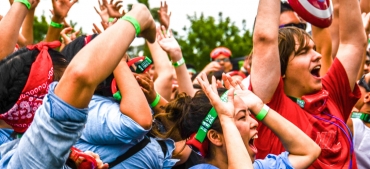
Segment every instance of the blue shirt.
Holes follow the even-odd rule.
[[[12,134],[14,130],[12,129],[6,129],[2,128],[1,130],[0,128],[0,145],[1,145],[10,141],[13,140],[11,136],[11,134]]]
[[[293,167],[290,162],[288,158],[289,152],[285,151],[286,152],[283,152],[279,155],[268,154],[266,158],[262,160],[255,160],[255,162],[253,164],[253,168],[256,169],[293,169]],[[191,169],[218,169],[218,168],[210,164],[199,164],[197,165],[190,168]]]
[[[50,84],[48,94],[44,97],[42,105],[37,110],[33,121],[31,125],[23,135],[22,138],[8,142],[0,146],[0,168],[20,169],[24,168],[31,169],[41,169],[48,168],[59,169],[63,168],[68,157],[72,146],[77,140],[81,134],[87,119],[87,115],[88,109],[78,109],[69,105],[63,101],[54,94],[54,89],[57,83],[55,82]]]
[[[75,146],[81,150],[86,151],[91,151],[100,155],[101,160],[106,163],[112,162],[119,156],[125,153],[130,148],[140,142],[149,131],[143,128],[129,117],[121,113],[119,105],[113,99],[94,95],[89,105],[89,114],[87,123],[81,137],[78,141]],[[168,150],[164,156],[161,148],[156,139],[150,137],[150,143],[141,150],[129,158],[119,164],[113,168],[171,168],[179,160],[171,159],[172,153],[174,149],[174,142],[169,139],[165,140]]]

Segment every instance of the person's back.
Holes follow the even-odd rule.
[[[75,145],[78,149],[92,151],[100,155],[101,159],[106,162],[112,162],[119,156],[127,152],[128,149],[134,146],[144,139],[149,131],[145,129],[129,117],[120,112],[120,105],[112,98],[94,95],[89,104],[89,116],[84,130],[81,137]],[[166,148],[162,148],[157,139],[149,138],[150,142],[139,151],[131,156],[130,157],[113,168],[171,168],[178,160],[171,159],[172,153],[174,149],[174,142],[169,139],[161,141],[165,144]],[[162,149],[166,149],[165,153]]]

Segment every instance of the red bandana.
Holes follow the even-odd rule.
[[[53,68],[52,61],[48,52],[48,48],[55,48],[60,46],[60,41],[56,41],[50,43],[42,42],[38,44],[26,47],[30,50],[39,50],[40,52],[33,64],[32,64],[30,72],[29,77],[16,104],[7,112],[0,115],[0,119],[4,120],[8,124],[13,127],[14,131],[18,133],[24,133],[30,125],[33,120],[34,115],[39,106],[42,104],[43,97],[47,94],[49,85],[53,80]]]

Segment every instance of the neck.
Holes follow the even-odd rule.
[[[294,87],[289,85],[285,85],[284,83],[284,93],[288,96],[300,99],[305,95],[301,92],[300,92],[299,88]]]
[[[220,169],[227,169],[228,167],[228,163],[227,156],[226,152],[221,151],[216,149],[214,152],[214,157],[209,158],[211,159],[206,159],[206,162],[214,166],[215,166]]]
[[[364,104],[359,111],[359,112],[367,114],[370,114],[370,105],[369,105],[366,103],[364,103]]]

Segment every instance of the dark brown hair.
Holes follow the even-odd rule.
[[[156,126],[153,126],[153,130],[154,134],[161,137],[166,138],[180,137],[179,139],[183,140],[188,139],[190,135],[197,132],[203,120],[207,115],[210,110],[211,110],[212,106],[208,98],[202,90],[199,90],[192,98],[184,93],[180,93],[177,97],[166,105],[164,113],[160,113],[154,117],[157,119],[163,117],[170,121],[174,123],[174,125],[168,131],[163,134],[155,130]],[[218,132],[222,133],[221,125],[218,117],[214,122],[210,129],[214,129]],[[222,95],[227,90],[223,88],[219,88],[218,91],[219,95]],[[213,153],[207,153],[207,158],[213,157]],[[209,151],[212,151],[211,147],[209,147]],[[178,142],[179,140],[174,139]]]
[[[286,71],[289,60],[290,55],[293,54],[293,57],[307,47],[311,39],[312,39],[310,35],[303,30],[295,27],[285,27],[279,29],[278,42],[280,60],[281,68],[281,75],[284,75]],[[298,48],[296,48],[296,45],[298,45]]]

